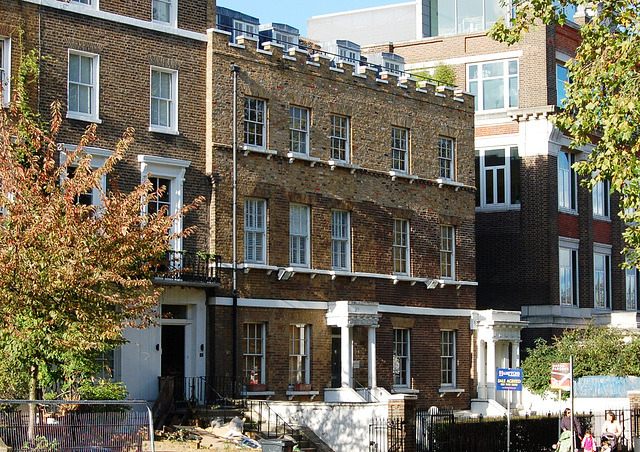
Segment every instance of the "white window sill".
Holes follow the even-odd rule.
[[[461,388],[451,387],[441,387],[440,389],[439,387],[439,392],[443,395],[447,393],[455,393],[459,396],[460,394],[465,392],[465,390]]]
[[[389,177],[390,175],[393,182],[396,178],[401,178],[408,179],[410,183],[414,183],[412,182],[420,178],[419,177],[419,176],[396,170],[390,170],[389,173]]]
[[[593,215],[593,219],[596,220],[600,221],[611,222],[611,218],[606,216],[597,215]]]
[[[327,163],[332,171],[337,167],[341,167],[344,168],[349,169],[351,174],[354,174],[356,170],[361,168],[357,165],[351,164],[345,161],[332,159],[327,161]]]
[[[521,210],[521,204],[500,204],[498,205],[493,205],[478,207],[474,208],[476,212],[496,212],[513,211],[517,211]]]
[[[267,159],[270,159],[273,155],[277,155],[277,151],[273,150],[270,150],[264,147],[260,147],[251,145],[244,144],[241,149],[244,153],[244,157],[245,156],[249,155],[249,153],[253,152],[267,155]]]
[[[309,162],[311,167],[314,167],[316,163],[320,162],[321,160],[319,158],[310,156],[307,154],[288,152],[287,155],[288,160],[289,158],[289,163],[293,163],[296,159],[300,160],[307,161]]]
[[[256,392],[248,391],[243,391],[242,390],[241,395],[245,397],[265,397],[268,399],[275,395],[275,391],[254,391]]]
[[[73,119],[88,122],[97,124],[101,124],[102,120],[97,117],[93,116],[86,115],[79,113],[73,112],[69,112],[68,110],[66,117],[68,119]]]
[[[570,214],[568,215],[573,215],[577,216],[578,215],[578,211],[575,209],[570,209],[562,207],[559,207],[558,210],[559,213]]]
[[[167,128],[156,126],[150,126],[148,130],[149,132],[158,133],[177,136],[180,135],[179,131],[174,129]]]
[[[418,389],[414,389],[406,387],[393,387],[391,392],[394,394],[419,394],[420,391]]]
[[[460,187],[464,187],[464,183],[458,182],[452,179],[447,179],[439,178],[435,180],[438,184],[440,189],[441,188],[446,185],[447,186],[451,186],[456,188],[456,192]]]
[[[286,391],[285,395],[287,395],[289,400],[294,400],[292,399],[296,396],[309,396],[311,401],[312,400],[318,395],[319,395],[319,391],[315,391],[311,390],[313,391]]]

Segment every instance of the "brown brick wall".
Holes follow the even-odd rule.
[[[594,220],[593,223],[594,237],[594,241],[598,243],[607,244],[611,244],[612,236],[612,226],[610,221],[604,221]]]

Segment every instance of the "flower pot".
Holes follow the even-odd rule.
[[[248,385],[247,386],[247,391],[252,392],[261,392],[266,390],[266,384],[250,384]]]
[[[294,391],[310,391],[311,389],[311,384],[304,383],[300,383],[298,384],[294,384]]]

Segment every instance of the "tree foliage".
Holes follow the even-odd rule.
[[[63,382],[67,397],[80,397],[80,389],[99,369],[98,356],[123,343],[123,329],[127,327],[145,327],[154,321],[159,290],[152,282],[155,268],[164,257],[174,236],[168,233],[173,222],[196,206],[191,204],[172,217],[163,210],[154,214],[144,214],[143,201],[155,199],[161,192],[154,192],[148,181],[126,194],[114,187],[108,191],[102,191],[101,180],[112,173],[133,140],[133,129],[128,129],[104,165],[96,170],[84,149],[98,140],[95,124],[88,126],[74,151],[68,152],[60,148],[56,140],[62,122],[59,105],[52,105],[50,124],[46,126],[29,110],[23,92],[20,88],[8,111],[0,107],[0,348],[3,358],[0,364],[0,393],[5,396],[16,397],[34,396],[36,388]],[[93,190],[100,191],[102,202],[99,206],[81,204],[78,197]],[[66,159],[59,159],[59,154],[67,152]],[[68,169],[75,166],[72,177]]]
[[[623,234],[627,245],[625,250],[633,267],[640,265],[640,169],[640,19],[639,14],[640,6],[636,0],[611,0],[596,2],[585,0],[513,0],[516,14],[508,23],[496,23],[490,34],[494,39],[511,44],[517,42],[523,34],[539,24],[563,24],[567,18],[563,9],[569,5],[585,8],[591,19],[580,29],[581,43],[577,50],[575,58],[567,63],[570,74],[570,80],[566,88],[567,99],[563,109],[554,118],[555,124],[573,140],[572,148],[592,148],[587,160],[576,164],[577,171],[586,176],[586,185],[593,186],[598,181],[610,181],[612,190],[621,194],[621,215],[630,225]]]
[[[602,327],[590,325],[585,329],[566,330],[561,337],[555,337],[550,345],[542,338],[537,339],[535,348],[527,350],[527,356],[522,363],[524,379],[523,384],[533,392],[540,394],[550,390],[551,364],[558,362],[569,362],[572,355],[574,360],[574,378],[579,378],[585,376],[608,375],[621,376],[640,376],[640,335],[616,328]]]
[[[453,87],[457,86],[457,79],[455,71],[453,67],[443,62],[439,62],[433,70],[425,70],[412,72],[411,75],[423,78],[448,86]]]

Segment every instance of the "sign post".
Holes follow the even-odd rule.
[[[523,374],[522,369],[502,369],[497,369],[496,388],[497,390],[506,391],[522,391],[522,386]],[[511,409],[510,405],[511,395],[510,393],[507,397],[507,452],[510,452],[510,421]]]
[[[550,385],[551,389],[557,389],[559,394],[560,412],[559,416],[562,417],[562,400],[561,398],[562,390],[570,391],[571,416],[570,420],[571,426],[571,450],[575,451],[574,421],[573,380],[573,356],[570,356],[570,363],[552,363]]]

